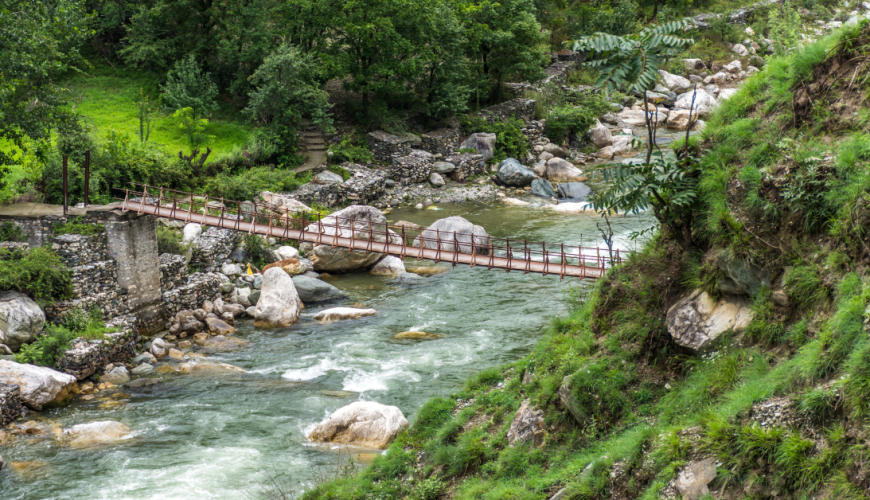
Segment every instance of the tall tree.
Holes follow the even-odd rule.
[[[67,106],[68,91],[57,83],[57,76],[83,62],[77,48],[93,33],[90,27],[93,17],[85,12],[80,2],[73,0],[6,0],[0,8],[0,67],[0,137],[23,151],[29,138],[37,142],[48,143],[52,130],[74,122],[74,115]],[[0,167],[9,165],[14,161],[9,154],[0,149]]]
[[[161,86],[162,100],[170,109],[175,110],[190,108],[194,122],[201,118],[203,114],[213,111],[217,108],[217,100],[218,88],[211,78],[210,74],[202,70],[192,53],[190,56],[179,61],[168,75],[165,85]]]

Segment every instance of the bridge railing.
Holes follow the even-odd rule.
[[[462,231],[457,232],[406,226],[391,226],[387,223],[375,223],[367,219],[356,219],[298,211],[268,203],[232,200],[159,187],[136,184],[143,190],[123,189],[122,209],[149,213],[182,221],[295,240],[335,246],[348,246],[348,239],[357,241],[353,248],[381,252],[388,247],[390,253],[398,256],[458,263],[458,255],[473,256],[469,263],[522,271],[564,275],[566,266],[603,270],[622,262],[627,256],[625,250],[551,243],[499,237]],[[424,253],[425,248],[434,251]]]

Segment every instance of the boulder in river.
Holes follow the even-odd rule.
[[[234,333],[236,329],[221,319],[214,317],[207,317],[205,320],[206,323],[210,332],[215,335],[226,335]]]
[[[111,444],[131,437],[131,430],[127,426],[115,421],[97,421],[73,426],[64,433],[65,438],[69,440],[69,445],[73,447],[84,447]]]
[[[694,116],[706,117],[712,113],[719,104],[718,100],[713,96],[701,88],[679,95],[674,105],[675,110],[686,110],[693,109]],[[694,94],[694,106],[693,103],[693,92]]]
[[[369,253],[363,250],[352,250],[341,247],[333,248],[330,242],[332,236],[367,240],[371,237],[376,242],[385,242],[387,238],[385,231],[389,234],[390,243],[401,244],[401,237],[388,229],[386,217],[376,208],[362,205],[352,205],[325,218],[318,224],[312,224],[306,227],[305,232],[312,234],[323,233],[323,244],[319,245],[308,242],[300,243],[300,249],[312,262],[316,271],[343,273],[365,270],[374,265],[383,255],[376,252]]]
[[[18,385],[20,390],[20,397],[23,403],[35,410],[41,410],[45,407],[65,404],[74,396],[78,389],[77,381],[74,376],[48,368],[25,364],[21,364],[7,360],[0,360],[0,383]]]
[[[492,133],[473,133],[464,141],[460,145],[460,149],[472,149],[478,154],[483,156],[484,161],[488,161],[492,159],[494,155],[494,150],[497,138],[496,134]]]
[[[596,147],[601,148],[606,147],[611,145],[613,140],[612,134],[609,129],[598,121],[597,121],[596,125],[587,132],[587,137]]]
[[[264,275],[264,279],[260,298],[256,307],[255,316],[255,326],[259,328],[266,328],[287,327],[298,321],[302,306],[301,301],[290,276],[282,270],[277,268],[267,269]]]
[[[425,248],[436,249],[440,246],[441,250],[450,252],[454,251],[454,241],[458,244],[460,253],[472,253],[472,243],[476,248],[476,254],[488,255],[490,242],[490,237],[482,227],[474,224],[459,216],[452,216],[437,221],[424,230],[414,241],[412,246],[420,247],[421,237]]]
[[[321,280],[311,278],[304,276],[294,276],[292,280],[298,294],[303,304],[328,301],[344,298],[347,296],[344,292],[332,285]]]
[[[0,344],[4,344],[13,351],[17,351],[22,344],[32,342],[38,333],[42,332],[45,321],[45,316],[39,305],[27,296],[16,291],[5,291],[0,294]]]
[[[403,260],[399,258],[391,255],[388,255],[380,260],[370,271],[371,274],[378,275],[398,275],[406,271]]]
[[[434,340],[439,339],[444,337],[443,335],[424,332],[422,331],[404,331],[406,332],[401,332],[395,335],[393,338],[399,340]]]
[[[553,198],[557,198],[557,194],[550,183],[550,182],[544,179],[535,179],[531,184],[531,193],[535,196],[542,198],[548,199]]]
[[[376,309],[367,308],[363,309],[346,307],[337,307],[324,310],[314,316],[315,321],[328,322],[349,319],[358,319],[362,317],[371,316],[377,313]]]
[[[115,384],[120,384],[125,382],[130,379],[130,375],[126,367],[122,366],[117,366],[107,373],[103,374],[100,378],[100,382],[109,382]]]
[[[507,158],[500,163],[497,173],[498,180],[508,186],[521,187],[529,185],[536,177],[535,173],[521,164],[515,159],[511,158]]]
[[[297,249],[291,246],[284,245],[277,248],[274,252],[279,259],[279,260],[296,259],[299,257],[299,253]]]
[[[315,427],[308,437],[312,441],[355,445],[383,449],[389,445],[401,431],[407,429],[409,424],[399,408],[370,401],[357,401],[336,411]]]
[[[591,189],[585,183],[579,182],[571,182],[559,184],[558,188],[559,198],[564,199],[570,199],[578,201],[585,200],[591,191]]]
[[[552,158],[546,162],[546,178],[552,181],[563,182],[567,182],[585,180],[585,176],[581,170],[566,160],[559,158]]]

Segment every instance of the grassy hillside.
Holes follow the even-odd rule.
[[[181,151],[189,154],[190,146],[186,136],[173,121],[171,112],[159,108],[156,103],[160,93],[158,75],[120,66],[112,67],[100,62],[92,61],[94,68],[81,73],[73,74],[63,83],[72,92],[75,109],[86,121],[100,139],[105,140],[107,132],[113,129],[138,140],[139,127],[138,110],[135,104],[143,91],[154,101],[156,110],[153,120],[154,125],[150,135],[150,142],[159,144],[163,150],[173,155]],[[220,110],[210,117],[210,123],[205,133],[214,136],[214,140],[208,146],[212,148],[212,158],[228,153],[236,146],[241,147],[246,144],[253,128],[230,103],[220,101]]]
[[[870,26],[865,22],[769,64],[718,110],[697,144],[703,151],[695,251],[684,252],[664,234],[597,283],[595,290],[566,317],[556,320],[532,354],[513,364],[481,373],[450,398],[431,400],[419,411],[411,428],[365,471],[324,484],[304,495],[307,499],[546,499],[564,487],[567,499],[658,498],[675,494],[672,482],[686,466],[712,457],[716,474],[708,486],[716,498],[864,498],[870,485],[870,448],[867,443],[870,412],[870,340],[865,329],[870,292],[870,240],[865,229],[870,221],[870,123],[867,102],[870,91]],[[748,295],[754,317],[743,333],[725,333],[702,355],[693,355],[676,345],[664,324],[668,309],[689,291],[700,288],[715,297],[726,297],[722,254],[732,255],[731,262],[765,272],[770,282]],[[507,434],[515,414],[524,399],[544,413],[543,444],[509,446]],[[565,406],[566,396],[574,399],[576,417]]]

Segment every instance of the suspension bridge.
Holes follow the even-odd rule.
[[[462,231],[456,232],[427,229],[410,229],[359,219],[295,212],[270,204],[229,200],[147,185],[133,185],[143,190],[122,189],[121,209],[164,218],[270,237],[370,252],[441,262],[521,272],[594,279],[601,277],[609,267],[624,262],[625,251],[495,237]]]

